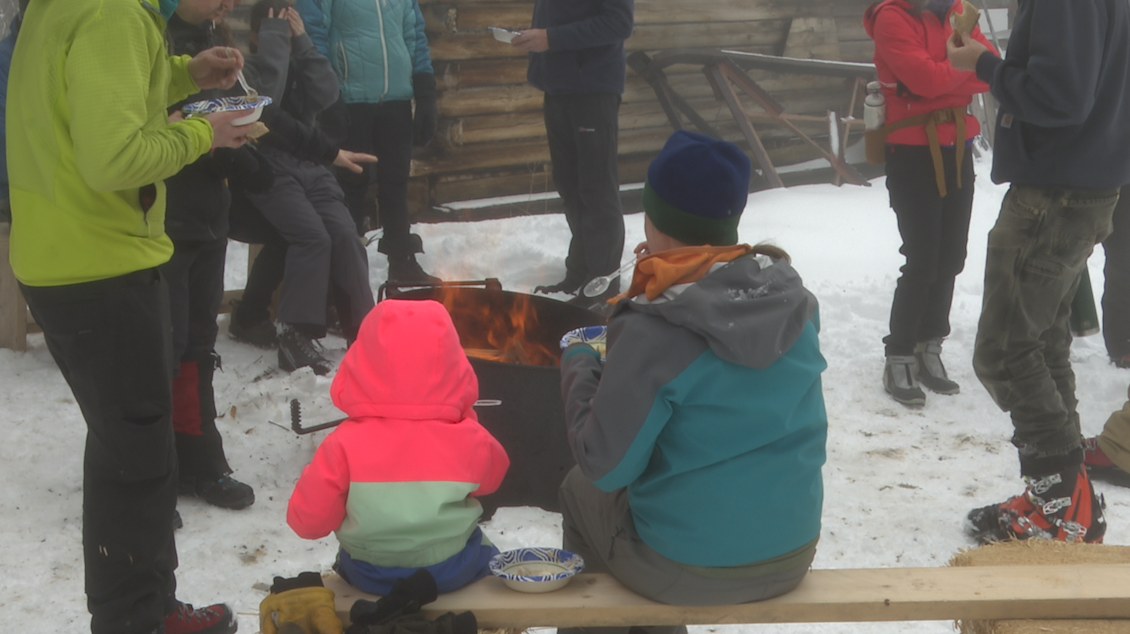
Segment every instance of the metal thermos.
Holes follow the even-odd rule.
[[[879,81],[873,81],[868,83],[866,87],[867,91],[864,101],[864,116],[865,128],[868,130],[874,130],[882,127],[885,122],[885,100]]]

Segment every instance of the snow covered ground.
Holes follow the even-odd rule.
[[[1008,443],[1012,427],[973,376],[970,359],[980,305],[986,234],[995,219],[1006,188],[989,182],[987,158],[980,159],[967,267],[958,280],[952,312],[953,332],[943,356],[963,393],[950,397],[931,395],[925,409],[909,410],[888,399],[881,386],[882,346],[894,284],[902,258],[897,252],[900,242],[882,178],[869,187],[815,185],[752,194],[740,230],[744,242],[771,241],[791,252],[795,266],[821,302],[821,345],[830,366],[822,378],[830,421],[823,532],[815,564],[819,568],[938,566],[970,542],[962,531],[962,517],[973,508],[1020,492],[1016,454]],[[199,605],[225,600],[238,612],[241,633],[258,632],[257,608],[274,576],[329,569],[336,551],[335,540],[303,541],[285,525],[285,505],[294,483],[323,434],[297,436],[289,430],[288,400],[301,398],[306,424],[338,417],[327,400],[330,381],[303,370],[288,376],[277,371],[275,354],[229,340],[224,316],[218,346],[224,369],[216,378],[219,424],[236,478],[255,486],[257,503],[243,511],[224,511],[189,498],[178,504],[186,526],[177,533],[179,598]],[[8,631],[32,632],[88,631],[80,542],[82,449],[85,427],[72,397],[38,334],[32,336],[25,354],[0,349],[0,477],[7,483],[0,491],[0,620]],[[420,258],[426,269],[447,279],[500,278],[506,290],[530,292],[535,285],[559,281],[569,234],[562,216],[416,226],[428,252]],[[1075,341],[1073,352],[1084,432],[1096,435],[1110,412],[1124,404],[1130,373],[1108,364],[1100,335]],[[502,509],[484,528],[501,548],[560,545],[560,516],[532,508]],[[691,632],[836,633],[952,632],[950,622],[919,623],[693,627]],[[1108,543],[1130,543],[1130,490],[1097,484],[1107,501]],[[246,267],[242,245],[233,245],[228,287],[241,288]],[[642,236],[643,216],[627,216],[628,237],[625,258]],[[385,279],[386,263],[373,244],[369,250],[374,288]],[[1095,289],[1102,289],[1102,248],[1090,262]],[[344,353],[343,340],[324,340],[334,361]]]

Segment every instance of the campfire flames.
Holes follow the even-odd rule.
[[[455,324],[467,356],[491,361],[529,365],[552,366],[558,364],[559,352],[556,345],[549,345],[537,340],[538,315],[528,296],[517,294],[498,297],[498,301],[481,301],[481,297],[462,292],[458,287],[444,287],[437,298],[447,309]]]

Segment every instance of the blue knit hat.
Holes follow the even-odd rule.
[[[727,246],[737,244],[737,227],[748,197],[750,173],[750,160],[735,144],[693,132],[676,131],[667,141],[660,153],[650,164],[642,196],[644,211],[659,231],[689,245]]]

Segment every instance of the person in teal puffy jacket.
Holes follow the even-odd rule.
[[[435,135],[437,118],[436,87],[422,13],[416,0],[308,0],[297,6],[307,22],[320,22],[326,30],[328,55],[339,78],[341,97],[348,120],[348,132],[342,136],[344,149],[374,154],[380,158],[375,167],[379,221],[383,231],[377,250],[388,257],[390,283],[435,283],[440,280],[425,273],[414,256],[423,251],[421,237],[410,232],[407,192],[413,146],[425,147]],[[372,207],[365,204],[374,169],[368,167],[361,175],[339,171],[338,177],[346,197],[346,202],[362,233],[374,216]]]

